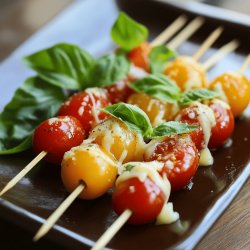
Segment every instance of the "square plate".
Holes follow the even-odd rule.
[[[234,15],[234,22],[230,21],[226,12],[213,7],[198,4],[194,5],[187,5],[185,10],[177,4],[171,4],[164,1],[121,0],[117,1],[109,0],[104,1],[96,0],[77,1],[53,21],[33,36],[18,49],[6,60],[0,65],[0,73],[5,76],[0,79],[0,86],[7,82],[12,84],[5,84],[4,94],[0,100],[0,110],[11,97],[14,91],[31,72],[22,65],[20,57],[59,42],[70,42],[80,45],[96,56],[114,49],[109,36],[110,29],[120,9],[125,11],[134,18],[143,23],[149,28],[152,37],[156,36],[172,21],[185,12],[190,20],[197,15],[206,16],[206,23],[189,41],[182,45],[179,51],[182,54],[192,55],[208,34],[220,25],[226,27],[223,35],[204,58],[209,57],[217,48],[235,38],[239,39],[241,43],[240,49],[229,55],[212,69],[209,74],[210,79],[223,72],[230,70],[237,70],[249,51],[249,44],[248,39],[250,19],[240,15]],[[244,118],[236,120],[236,127],[233,137],[233,144],[229,147],[223,148],[213,153],[216,163],[211,167],[199,169],[193,181],[194,185],[191,190],[180,191],[171,196],[175,210],[180,213],[181,220],[171,225],[156,226],[152,224],[141,226],[125,226],[108,245],[110,248],[121,249],[164,249],[168,248],[183,249],[189,249],[193,248],[233,199],[250,174],[249,154],[250,140],[250,114],[249,109]],[[17,185],[0,199],[0,215],[35,232],[43,221],[54,211],[67,195],[60,179],[60,169],[45,163],[41,163]],[[109,193],[97,200],[91,201],[75,201],[46,237],[72,249],[86,249],[95,242],[117,217],[112,210]],[[18,155],[0,157],[0,189],[34,157],[33,152],[29,151]]]

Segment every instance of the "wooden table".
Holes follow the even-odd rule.
[[[2,60],[12,51],[25,40],[35,31],[45,24],[49,20],[69,4],[73,0],[2,0],[0,4],[0,60]],[[237,250],[250,249],[250,179],[248,181],[232,203],[225,212],[196,247],[197,250],[210,249],[208,250],[217,249]],[[44,239],[34,245],[31,241],[33,234],[13,225],[2,219],[0,221],[0,239],[1,249],[6,250],[20,249],[49,250],[58,250],[62,248]],[[233,1],[210,1],[221,5],[226,4],[232,9]],[[237,8],[239,11],[239,6],[245,6],[246,0],[237,1]],[[50,8],[47,7],[49,3]],[[250,1],[248,2],[250,6]]]

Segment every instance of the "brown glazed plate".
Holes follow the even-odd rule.
[[[203,26],[189,41],[182,45],[179,51],[182,54],[192,55],[202,41],[213,30],[220,25],[224,25],[225,31],[213,48],[208,52],[203,60],[214,52],[219,47],[235,38],[240,39],[241,45],[237,52],[229,55],[214,67],[208,74],[210,79],[219,74],[229,70],[237,70],[249,51],[250,18],[226,12],[216,8],[198,4],[186,5],[185,9],[177,4],[169,3],[165,1],[125,0],[116,1],[86,0],[76,2],[50,23],[26,42],[5,61],[0,65],[0,84],[1,88],[0,109],[8,102],[17,86],[28,76],[33,74],[21,64],[21,57],[42,48],[50,46],[58,42],[68,42],[75,43],[85,48],[90,52],[99,55],[111,50],[113,46],[109,36],[109,30],[120,9],[125,11],[134,18],[143,23],[149,28],[152,38],[162,31],[166,26],[184,12],[191,19],[197,15],[206,16],[206,22]],[[171,195],[175,210],[179,212],[181,220],[171,225],[156,226],[152,224],[140,226],[124,226],[107,247],[115,249],[192,249],[204,235],[233,199],[249,176],[250,172],[250,128],[250,109],[242,117],[236,121],[236,127],[232,139],[232,145],[213,152],[215,163],[210,167],[200,167],[194,179],[191,190],[183,190]],[[58,206],[65,198],[67,194],[60,180],[60,168],[47,164],[43,162],[0,199],[0,216],[35,232],[44,221]],[[94,201],[75,201],[46,237],[70,249],[88,249],[112,223],[117,217],[112,210],[110,193]],[[0,157],[0,189],[34,157],[33,151],[29,151],[21,154]]]

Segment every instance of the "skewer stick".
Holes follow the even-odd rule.
[[[99,238],[94,247],[91,248],[91,250],[100,250],[104,248],[114,236],[121,228],[127,221],[130,217],[132,215],[132,211],[128,209],[126,209],[118,218],[107,230],[103,235]]]
[[[175,49],[177,48],[185,41],[196,31],[199,29],[204,22],[204,19],[201,17],[196,17],[193,21],[188,24],[180,33],[167,44],[167,46],[173,49]]]
[[[239,73],[243,75],[246,70],[248,67],[250,63],[250,54],[249,54],[243,63],[239,71]]]
[[[0,197],[1,196],[6,192],[12,188],[12,187],[16,185],[16,183],[20,181],[36,164],[46,156],[47,152],[43,151],[37,155],[29,164],[16,175],[13,179],[9,181],[0,193]]]
[[[220,27],[218,28],[212,32],[202,44],[197,51],[193,56],[193,59],[197,61],[201,58],[204,54],[211,46],[217,39],[221,34],[223,30],[223,29],[224,28]]]
[[[207,70],[208,70],[213,66],[220,60],[229,53],[235,50],[239,45],[239,44],[238,40],[233,40],[219,49],[215,54],[206,61],[203,64],[204,69]]]
[[[33,239],[33,241],[37,241],[47,233],[53,226],[56,222],[80,194],[83,190],[85,188],[85,184],[83,183],[82,183],[78,185],[78,186],[62,203],[49,217],[46,221],[40,228],[36,234]]]
[[[162,32],[150,43],[152,47],[153,46],[157,46],[167,42],[174,34],[184,26],[187,21],[187,17],[183,15],[181,15],[169,26]]]

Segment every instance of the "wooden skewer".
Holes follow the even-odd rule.
[[[132,211],[128,209],[124,211],[116,220],[107,230],[98,240],[94,246],[94,247],[91,248],[91,250],[100,250],[104,248],[114,236],[122,227],[132,215]]]
[[[149,44],[151,44],[151,46],[157,46],[162,44],[166,42],[180,29],[184,26],[187,21],[187,17],[183,15],[181,15],[169,26]]]
[[[210,69],[213,66],[220,60],[229,53],[235,50],[239,45],[239,41],[237,40],[233,40],[219,49],[216,53],[205,62],[204,61],[203,66],[206,71]]]
[[[249,54],[243,63],[239,71],[239,73],[243,75],[246,70],[248,67],[250,63],[250,54]]]
[[[201,17],[197,17],[184,28],[180,33],[167,44],[167,46],[173,49],[175,49],[177,48],[185,41],[196,31],[199,29],[204,22],[204,19]]]
[[[78,185],[78,186],[61,204],[49,217],[46,221],[40,228],[36,234],[33,239],[33,241],[37,241],[47,233],[53,226],[56,222],[80,194],[84,189],[86,184],[82,183]]]
[[[193,56],[193,59],[197,61],[199,61],[199,60],[204,54],[218,38],[221,34],[223,32],[223,28],[222,27],[218,27],[217,29],[212,32],[202,44],[197,51]]]
[[[1,196],[6,192],[9,190],[27,174],[36,164],[46,156],[47,152],[43,151],[37,155],[29,164],[16,175],[13,179],[9,181],[0,193],[0,197]]]

